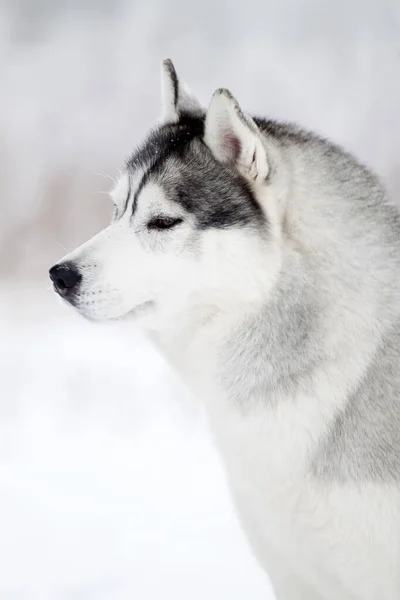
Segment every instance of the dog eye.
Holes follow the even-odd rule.
[[[150,230],[163,230],[170,229],[182,223],[183,219],[179,218],[167,217],[156,217],[147,224],[147,228]]]

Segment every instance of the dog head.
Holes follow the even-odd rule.
[[[167,60],[162,63],[162,85],[163,107],[162,120],[127,162],[111,195],[114,205],[114,213],[110,226],[65,257],[50,270],[50,276],[59,295],[86,317],[97,320],[105,320],[126,317],[156,322],[169,320],[184,310],[205,311],[231,310],[244,303],[258,303],[273,283],[279,269],[279,230],[275,209],[279,186],[274,185],[277,171],[276,150],[261,133],[254,120],[244,114],[230,92],[221,88],[214,93],[208,109],[204,110],[186,86],[180,82],[171,61]]]

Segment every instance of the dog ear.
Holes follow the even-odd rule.
[[[243,113],[237,101],[227,89],[219,89],[213,95],[206,116],[204,140],[216,159],[223,164],[234,166],[247,178],[254,181],[263,181],[267,176],[269,171],[268,158],[261,134],[253,119]]]
[[[162,62],[161,69],[162,103],[162,115],[161,120],[165,123],[169,123],[178,122],[180,117],[184,114],[196,116],[203,114],[202,107],[196,98],[185,84],[179,80],[173,64],[169,58]]]

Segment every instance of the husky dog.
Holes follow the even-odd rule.
[[[163,119],[128,161],[113,192],[114,214],[110,226],[67,256],[49,272],[57,293],[90,320],[131,319],[142,325],[196,395],[202,397],[215,439],[224,461],[229,484],[242,523],[257,558],[269,574],[278,600],[400,600],[400,215],[376,177],[349,154],[331,143],[294,126],[247,116],[227,89],[216,90],[206,111],[179,78],[169,59],[162,65]]]

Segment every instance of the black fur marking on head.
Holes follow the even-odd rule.
[[[139,196],[144,186],[148,180],[149,176],[149,171],[146,171],[143,176],[136,190],[133,198],[132,205],[131,216],[135,213],[138,201]]]
[[[124,207],[122,213],[122,215],[124,215],[128,207],[129,201],[131,194],[132,189],[131,188],[131,179],[129,176],[128,181],[128,188],[127,195],[125,200]]]
[[[144,175],[136,193],[133,205],[134,211],[138,196],[145,183],[151,179],[160,184],[170,199],[180,204],[187,212],[194,215],[199,228],[225,228],[250,224],[265,225],[265,216],[248,183],[234,168],[225,166],[215,160],[210,151],[203,141],[205,117],[183,114],[178,123],[165,124],[152,131],[143,145],[127,162],[127,171],[143,169]]]
[[[169,157],[173,155],[180,155],[185,147],[193,140],[197,137],[202,138],[204,131],[204,117],[195,117],[183,114],[178,123],[168,123],[160,126],[151,131],[144,143],[128,160],[126,165],[129,170],[133,170],[140,168],[147,170],[152,170],[163,162]]]

